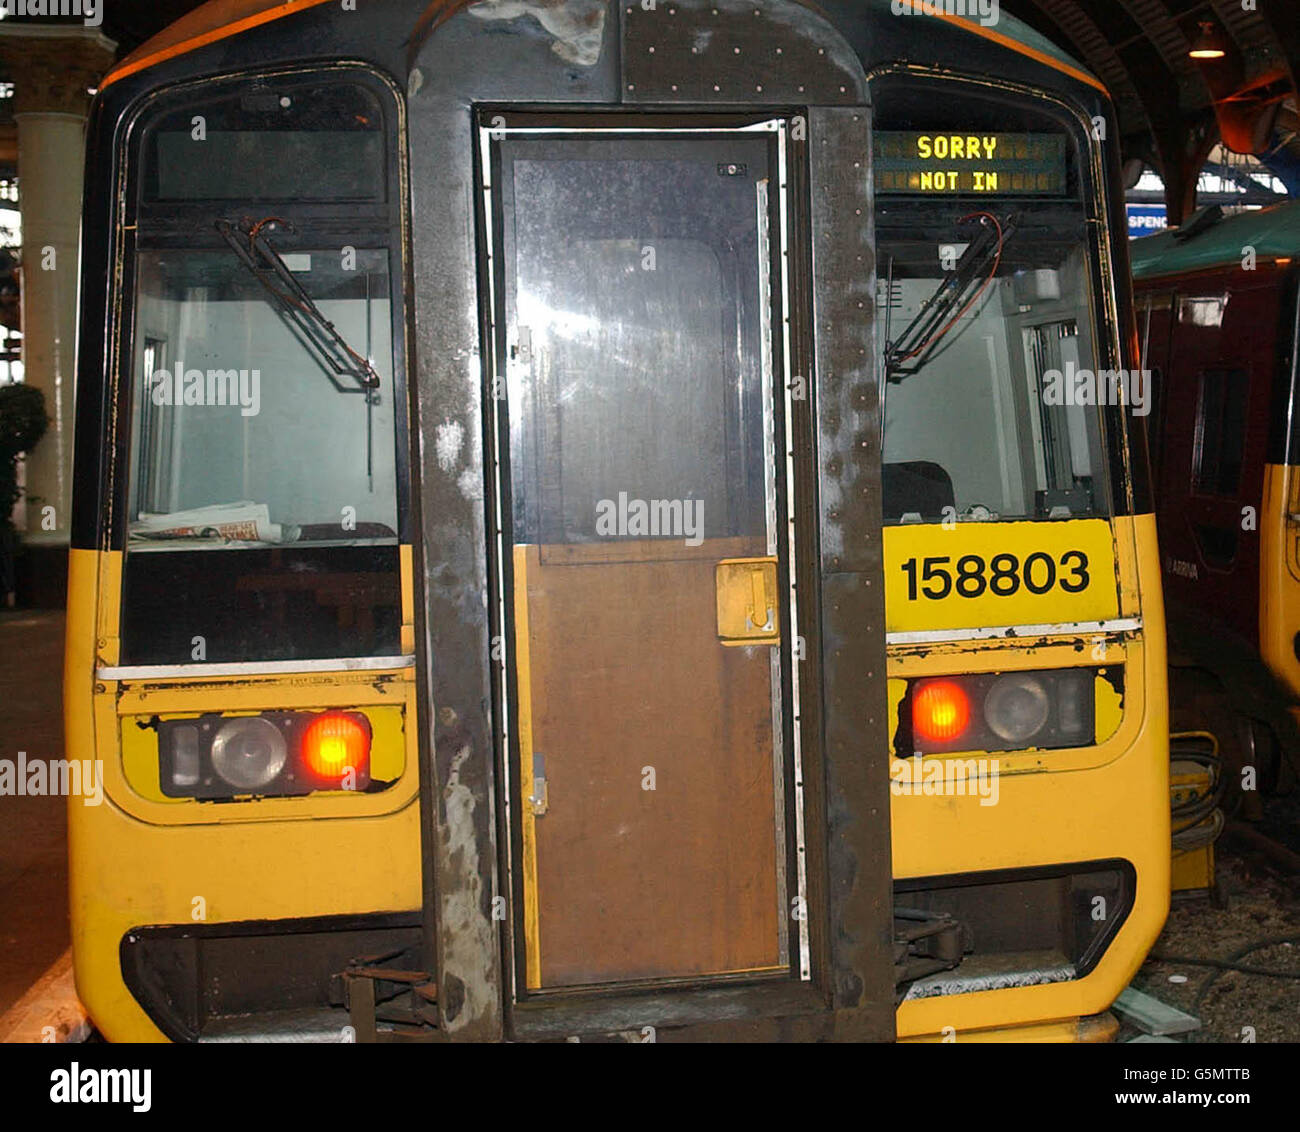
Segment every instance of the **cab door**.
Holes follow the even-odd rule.
[[[524,990],[787,974],[799,947],[799,885],[790,632],[791,609],[782,317],[781,123],[733,129],[483,130],[487,213],[491,218],[496,362],[493,408],[508,706],[505,718],[511,852],[524,944],[515,977]]]

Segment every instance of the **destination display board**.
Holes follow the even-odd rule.
[[[1001,195],[1059,196],[1067,193],[1066,136],[1052,133],[1018,133],[877,131],[874,136],[876,192],[888,194]]]

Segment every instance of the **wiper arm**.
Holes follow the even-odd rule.
[[[262,229],[272,224],[282,225],[292,231],[292,226],[277,218],[266,218],[245,232],[229,220],[215,220],[215,227],[240,260],[264,287],[276,308],[313,348],[321,360],[332,383],[343,392],[349,391],[337,382],[336,377],[350,377],[366,392],[381,386],[381,378],[370,362],[350,346],[337,329],[324,315],[290,270],[283,259],[262,234]]]
[[[978,212],[962,217],[958,224],[978,219],[981,227],[958,262],[945,273],[938,286],[897,340],[885,344],[885,368],[887,381],[898,382],[922,369],[936,346],[977,301],[995,277],[1005,244],[1014,232],[1016,225],[1014,216],[1002,222],[990,212]]]

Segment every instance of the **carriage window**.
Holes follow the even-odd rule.
[[[639,538],[637,524],[621,520],[629,500],[680,501],[644,534],[663,537],[681,527],[693,542],[766,530],[766,494],[749,470],[754,452],[762,453],[761,365],[737,343],[771,331],[760,310],[759,229],[737,231],[721,210],[757,214],[767,206],[766,179],[719,175],[717,164],[627,160],[601,167],[603,198],[591,190],[591,160],[520,157],[512,164],[512,194],[531,203],[517,210],[510,239],[523,265],[514,296],[525,367],[537,377],[513,430],[514,463],[522,471],[513,491],[517,537],[553,546],[567,542],[609,545],[611,538]],[[624,202],[651,185],[662,194],[670,218],[638,217],[655,238],[630,236]],[[627,439],[631,405],[643,430],[635,444]]]
[[[364,83],[298,79],[254,82],[207,97],[191,92],[144,123],[136,212],[134,339],[128,360],[132,389],[123,622],[123,663],[224,662],[396,654],[399,650],[399,585],[401,378],[394,346],[402,315],[394,297],[394,219],[387,204],[386,117],[377,92]],[[205,127],[191,134],[176,127],[196,120]]]
[[[1100,369],[1092,307],[1092,236],[1080,182],[1079,143],[1065,125],[1037,109],[998,100],[936,98],[928,86],[882,93],[875,143],[878,304],[884,376],[883,494],[886,523],[1074,518],[1109,514],[1110,505],[1102,422],[1107,407],[1137,403],[1147,392],[1126,373]]]
[[[1244,452],[1247,399],[1249,384],[1246,372],[1240,369],[1206,369],[1201,374],[1195,449],[1195,484],[1197,492],[1235,497],[1240,484]]]

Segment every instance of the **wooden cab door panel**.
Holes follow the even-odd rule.
[[[781,965],[776,868],[770,648],[724,649],[715,634],[714,556],[729,556],[743,540],[714,540],[694,558],[565,565],[542,563],[538,547],[517,548],[516,593],[528,604],[532,761],[546,780],[546,812],[534,817],[540,986],[573,985],[776,968]]]

